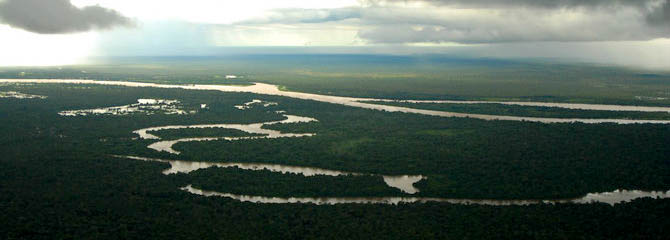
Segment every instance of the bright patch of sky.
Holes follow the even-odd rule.
[[[45,35],[28,32],[23,30],[11,28],[9,26],[0,24],[0,66],[24,66],[28,65],[35,66],[63,65],[74,64],[82,61],[95,50],[98,37],[96,33],[91,32],[87,33],[70,34]]]

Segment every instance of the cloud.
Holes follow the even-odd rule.
[[[575,9],[602,10],[615,11],[624,8],[633,8],[645,15],[648,23],[652,25],[670,24],[670,0],[360,0],[364,5],[373,6],[383,6],[395,4],[422,3],[440,6],[447,6],[460,8],[507,9],[529,8],[552,9],[556,10]]]
[[[118,26],[128,26],[133,25],[132,20],[123,16],[116,11],[97,6],[90,6],[79,8],[71,4],[70,0],[6,0],[0,3],[0,22],[32,32],[44,34],[54,34],[84,32],[96,29],[108,29]]]
[[[263,25],[282,24],[304,27],[305,24],[327,27],[339,24],[358,28],[358,38],[371,43],[388,43],[392,44],[413,43],[443,43],[448,42],[467,43],[541,42],[635,41],[670,37],[670,0],[499,0],[362,0],[360,7],[353,7],[329,9],[274,9],[263,17],[235,23],[235,25]]]
[[[667,29],[670,28],[670,1],[666,1],[658,7],[651,11],[647,16],[647,22],[651,25],[661,27],[663,27]]]
[[[424,10],[421,15],[417,15],[407,9],[397,8],[392,10],[387,9],[367,12],[363,21],[369,23],[359,31],[359,37],[375,43],[405,43],[428,42],[437,43],[446,42],[469,43],[530,42],[548,41],[567,42],[594,41],[615,41],[648,40],[670,36],[670,29],[664,29],[646,24],[644,15],[637,10],[629,8],[623,8],[612,11],[608,10],[568,9],[557,10],[551,9],[529,9],[523,8],[502,10],[498,9],[440,9]]]
[[[262,17],[252,19],[240,22],[237,24],[265,24],[280,23],[284,24],[303,23],[322,23],[347,20],[350,19],[357,19],[361,17],[361,9],[354,7],[344,7],[346,8],[323,9],[301,9],[297,8],[281,9],[277,9],[269,11]]]
[[[489,8],[516,8],[521,7],[544,8],[564,8],[587,7],[620,6],[634,6],[643,7],[652,4],[666,1],[664,0],[360,0],[366,5],[373,5],[377,6],[398,3],[415,3],[419,2],[437,5],[444,5],[464,7]]]

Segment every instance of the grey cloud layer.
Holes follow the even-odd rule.
[[[666,28],[666,29],[670,28],[670,1],[667,1],[659,7],[650,12],[647,16],[647,22],[652,25]]]
[[[386,3],[396,3],[400,2],[404,3],[415,2],[422,2],[440,5],[447,5],[467,7],[472,7],[485,8],[494,7],[498,8],[503,7],[530,7],[553,8],[593,7],[612,6],[631,6],[644,7],[655,2],[661,2],[665,0],[362,0],[360,1],[368,5],[382,5]]]
[[[612,11],[618,8],[632,7],[643,13],[648,24],[657,26],[663,24],[670,25],[670,0],[361,0],[362,2],[372,6],[382,5],[385,3],[396,3],[401,2],[405,3],[412,2],[422,2],[437,5],[441,5],[470,8],[500,8],[504,9],[517,8],[530,8],[561,9],[588,8],[593,11],[595,7],[604,10]]]
[[[0,22],[32,32],[46,34],[53,34],[83,32],[95,29],[108,29],[117,26],[128,26],[133,24],[131,20],[123,16],[116,11],[97,6],[90,6],[82,8],[78,8],[71,4],[70,0],[6,0],[0,2]]]
[[[242,22],[237,24],[268,24],[279,23],[284,24],[307,23],[339,22],[359,26],[359,37],[370,42],[381,43],[449,42],[468,43],[486,43],[536,41],[602,41],[647,40],[657,38],[670,37],[670,0],[506,0],[429,0],[423,1],[401,0],[363,1],[363,7],[334,9],[281,9],[273,11],[268,17]],[[414,2],[429,3],[418,8],[406,4]]]
[[[535,9],[507,9],[503,10],[479,10],[453,11],[426,13],[420,16],[412,16],[412,13],[404,10],[398,10],[393,14],[397,17],[392,18],[380,13],[371,13],[367,15],[374,24],[370,24],[359,31],[359,36],[372,42],[382,43],[441,42],[476,43],[487,43],[533,41],[607,41],[646,40],[670,36],[670,31],[661,23],[657,27],[646,23],[645,15],[636,10],[630,9],[624,9],[617,11],[567,10]]]
[[[361,9],[352,7],[348,8],[328,9],[278,9],[270,12],[264,17],[241,22],[238,24],[255,24],[278,23],[282,23],[286,24],[291,23],[320,23],[338,21],[361,18]]]

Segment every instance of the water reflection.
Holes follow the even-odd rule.
[[[253,107],[253,105],[262,104],[263,107],[267,107],[277,105],[279,104],[275,102],[267,102],[257,99],[253,99],[252,101],[244,103],[245,104],[233,106],[236,108],[240,110],[245,110]]]
[[[670,113],[670,108],[666,107],[638,106],[615,105],[593,104],[567,103],[536,102],[503,101],[468,101],[446,100],[400,100],[380,99],[376,99],[372,101],[383,102],[412,103],[427,103],[450,104],[490,104],[513,105],[520,106],[543,107],[560,108],[578,110],[612,111],[622,111],[645,112],[663,112]]]
[[[197,90],[212,90],[226,92],[242,92],[280,96],[337,104],[368,109],[392,112],[401,112],[443,117],[471,118],[485,120],[524,121],[546,123],[572,123],[577,122],[590,124],[605,123],[630,124],[642,123],[661,124],[670,124],[670,120],[643,120],[621,119],[593,119],[571,118],[555,118],[525,117],[479,114],[457,113],[451,112],[417,109],[405,107],[389,106],[371,103],[366,103],[366,101],[396,101],[385,99],[357,98],[323,95],[307,93],[280,91],[276,85],[260,83],[249,86],[205,85],[179,85],[133,82],[111,81],[79,80],[73,79],[1,79],[0,83],[55,83],[78,84],[92,84],[135,87],[172,88],[176,89]],[[670,108],[666,107],[627,106],[592,104],[547,103],[539,102],[510,102],[510,104],[533,106],[541,106],[590,110],[627,111],[655,111],[670,112]],[[455,101],[455,103],[465,103],[463,102]]]
[[[362,174],[339,171],[309,167],[291,166],[276,164],[239,163],[202,162],[191,161],[173,160],[140,157],[134,156],[124,156],[116,155],[114,157],[145,161],[169,163],[171,167],[163,172],[163,174],[189,173],[196,170],[214,167],[228,168],[235,167],[246,170],[260,171],[263,170],[285,174],[287,173],[298,174],[305,176],[313,176],[317,175],[334,176],[357,175],[362,175]]]
[[[603,123],[634,124],[638,123],[669,124],[669,120],[600,119],[523,117],[449,112],[381,105],[367,102],[372,101],[398,101],[396,100],[342,97],[305,93],[281,91],[274,85],[259,83],[249,86],[199,85],[178,85],[134,82],[61,79],[1,79],[0,83],[51,83],[74,84],[92,84],[116,86],[166,88],[193,90],[212,90],[226,92],[242,92],[281,96],[309,100],[382,111],[412,113],[432,116],[468,118],[487,120],[523,121],[546,123],[570,123],[577,122],[591,124]],[[612,205],[643,197],[669,198],[670,192],[652,192],[633,190],[621,190],[603,193],[591,193],[581,198],[573,199],[543,200],[507,200],[461,199],[405,197],[370,198],[283,198],[239,195],[200,190],[189,185],[181,189],[192,193],[205,196],[220,196],[248,202],[263,203],[301,203],[324,204],[358,203],[373,204],[391,204],[425,202],[443,202],[457,204],[473,204],[502,206],[513,205],[524,205],[546,203],[581,203],[600,202]],[[171,168],[162,173],[167,174],[182,172],[186,173],[209,167],[237,167],[249,170],[265,170],[277,172],[302,174],[306,176],[321,175],[337,176],[342,175],[364,175],[359,173],[348,173],[323,169],[268,164],[215,163],[152,159],[136,157],[123,157],[138,160],[170,163]],[[431,101],[405,100],[405,102],[426,103],[449,103],[466,104],[489,103],[526,106],[536,106],[588,110],[656,112],[670,112],[670,107],[629,106],[609,105],[532,102],[495,102],[473,101]],[[147,132],[169,129],[194,128],[214,128],[218,127],[242,130],[250,133],[263,134],[267,137],[292,137],[309,135],[291,134],[283,135],[279,132],[260,128],[271,123],[243,124],[194,125],[167,126],[143,129],[135,131],[142,139],[161,139]],[[421,176],[383,176],[385,184],[411,194],[419,191],[412,185],[425,177]],[[177,153],[171,148],[176,142],[191,141],[208,141],[227,138],[191,138],[159,142],[152,145],[153,149]],[[44,98],[42,96],[5,92],[3,96],[23,98]],[[316,119],[287,115],[287,121],[316,121]],[[243,138],[228,138],[228,140],[239,140]]]
[[[402,176],[384,176],[383,179],[384,181],[388,186],[397,188],[403,190],[403,192],[411,194],[414,194],[420,191],[412,185],[426,178],[422,176],[416,176],[404,175]]]
[[[277,164],[249,163],[231,163],[209,162],[199,162],[191,161],[171,160],[129,156],[114,155],[114,157],[144,161],[166,163],[170,164],[170,168],[162,172],[166,175],[180,173],[189,173],[200,169],[204,169],[213,167],[228,168],[236,167],[244,170],[261,171],[270,171],[285,174],[289,173],[302,175],[306,177],[319,175],[330,176],[381,176],[389,187],[396,188],[406,193],[413,194],[419,191],[412,184],[426,178],[420,175],[416,176],[403,175],[405,176],[394,176],[348,172],[310,167],[293,166]]]
[[[175,114],[180,115],[197,113],[194,111],[187,112],[181,108],[180,101],[176,100],[154,99],[138,99],[136,103],[127,105],[110,107],[91,109],[60,111],[58,114],[62,116],[76,116],[99,115],[128,115],[134,113],[143,113],[149,115],[158,113],[162,113],[168,115]]]
[[[298,116],[284,114],[285,120],[260,123],[244,124],[213,124],[191,125],[177,125],[163,126],[140,129],[132,132],[139,135],[141,139],[159,139],[161,138],[148,132],[152,132],[173,129],[193,129],[216,128],[222,128],[238,130],[251,134],[257,134],[263,136],[235,137],[212,137],[190,138],[184,138],[173,140],[159,141],[148,146],[148,148],[158,151],[162,151],[174,154],[180,154],[180,152],[175,150],[172,148],[175,144],[183,142],[208,141],[224,140],[229,141],[256,139],[286,138],[295,137],[305,137],[314,136],[316,133],[283,133],[279,131],[268,129],[264,129],[263,127],[268,125],[292,123],[302,123],[319,121],[313,118]]]
[[[480,199],[460,199],[416,197],[292,197],[288,198],[242,195],[212,191],[200,190],[189,185],[180,189],[190,193],[207,197],[223,197],[245,202],[268,204],[280,204],[297,203],[323,205],[346,204],[387,204],[396,205],[402,203],[418,203],[435,202],[466,205],[512,206],[524,206],[538,204],[546,204],[569,203],[579,204],[596,203],[605,203],[613,206],[620,203],[629,202],[635,199],[647,197],[658,198],[670,198],[670,191],[664,192],[653,192],[617,190],[613,192],[599,193],[589,193],[585,197],[573,199],[537,200],[502,200]]]
[[[14,91],[7,91],[5,92],[0,92],[0,98],[7,98],[26,99],[45,99],[47,98],[46,96],[27,94]]]

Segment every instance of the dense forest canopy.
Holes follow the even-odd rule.
[[[0,98],[0,164],[0,207],[2,211],[0,233],[5,239],[118,238],[328,238],[369,238],[373,236],[388,238],[596,238],[627,239],[666,235],[669,223],[663,216],[670,206],[668,199],[641,199],[612,206],[604,204],[547,204],[503,207],[438,203],[371,205],[252,204],[224,198],[209,198],[183,192],[180,188],[190,184],[203,189],[240,194],[283,197],[348,196],[405,196],[490,199],[547,199],[579,197],[587,193],[612,191],[618,189],[667,190],[670,185],[670,125],[644,124],[550,124],[435,117],[404,113],[390,113],[282,97],[251,94],[90,85],[48,84],[0,84],[0,92],[12,91],[48,97],[26,99]],[[173,147],[182,153],[177,155],[146,148],[156,140],[138,138],[133,131],[154,126],[233,123],[246,124],[283,120],[280,112],[317,119],[317,122],[268,125],[264,128],[293,133],[317,133],[312,137],[224,141],[180,142]],[[314,85],[306,80],[282,80],[279,73],[276,78],[264,78],[271,70],[261,73],[244,72],[242,80],[217,79],[205,74],[183,79],[179,83],[244,84],[263,80],[284,85],[289,89],[344,95],[477,99],[484,97],[461,91],[436,95],[427,89],[409,89],[405,95],[397,90],[410,83],[404,80],[378,88],[365,88],[380,78],[389,81],[388,75],[374,76],[358,73],[364,81],[350,83],[326,81],[331,87]],[[113,155],[127,155],[188,161],[266,163],[388,175],[422,175],[428,177],[414,185],[421,191],[412,196],[385,185],[381,176],[305,176],[231,168],[206,168],[187,174],[162,174],[169,164],[118,158]],[[634,98],[635,94],[662,94],[667,85],[664,76],[631,75],[638,79],[655,78],[655,81],[630,80],[629,88],[604,96],[606,90],[593,95],[549,96],[515,94],[512,87],[500,91],[496,98],[509,99],[575,101],[663,106],[667,100]],[[489,105],[412,104],[412,107],[475,113],[540,116],[605,117],[667,119],[667,113],[606,112]],[[138,99],[174,99],[194,113],[183,115],[134,113],[126,115],[61,116],[61,111],[110,107],[136,103]],[[131,76],[117,73],[103,73],[104,67],[97,67],[100,73],[50,69],[13,69],[2,72],[3,77],[16,77],[17,72],[29,72],[25,78],[83,78],[161,82],[150,72]],[[244,132],[227,129],[181,129],[152,132],[167,140],[189,137],[251,136]],[[233,107],[255,99],[279,103],[242,110]],[[542,94],[554,91],[552,80],[548,79]],[[602,81],[613,83],[621,80],[611,79],[605,74]],[[350,87],[375,90],[359,93]],[[323,75],[314,79],[340,78]],[[581,86],[584,80],[568,87]]]

